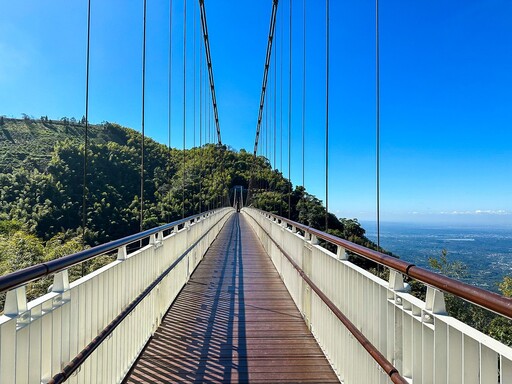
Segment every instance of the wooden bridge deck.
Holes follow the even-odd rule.
[[[125,379],[125,383],[158,383],[181,382],[213,383],[230,382],[313,382],[322,383],[339,382],[324,355],[303,320],[268,256],[249,225],[241,214],[234,214],[229,220],[164,318],[161,326],[150,340]]]

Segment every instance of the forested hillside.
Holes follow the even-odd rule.
[[[86,229],[82,231],[82,216],[84,196],[84,125],[71,119],[51,121],[46,118],[16,120],[0,118],[0,275],[79,251],[84,248],[136,233],[140,230],[140,199],[141,135],[137,132],[112,123],[90,126],[86,184]],[[243,150],[237,152],[222,146],[210,144],[184,151],[169,148],[146,137],[144,159],[144,230],[206,210],[228,204],[233,186],[242,185],[246,191],[251,184],[251,204],[267,211],[287,216],[290,184],[264,157],[255,157]],[[509,321],[449,296],[447,305],[452,315],[506,343],[512,344],[511,325]],[[325,223],[325,209],[319,199],[309,194],[301,187],[296,187],[290,195],[292,219],[322,230]],[[365,237],[365,232],[356,219],[339,219],[329,214],[329,232],[354,242],[376,249],[376,245]],[[110,261],[106,256],[70,270],[71,281]],[[28,284],[27,291],[29,300],[45,292],[50,282],[49,278]],[[445,256],[432,261],[432,267],[449,276],[451,265]],[[359,258],[353,258],[354,262],[384,277],[386,269],[376,269],[374,264]],[[410,281],[415,295],[424,299],[425,285]],[[505,294],[510,285],[510,279],[503,282],[501,289]],[[0,296],[0,311],[4,301]]]
[[[37,120],[26,118],[22,120],[0,119],[0,235],[6,240],[23,234],[25,242],[33,247],[37,239],[36,248],[71,242],[74,246],[67,251],[78,250],[83,244],[91,246],[138,232],[140,228],[140,190],[141,136],[138,132],[110,123],[90,126],[87,171],[86,215],[85,238],[82,239],[82,209],[84,198],[83,178],[84,166],[84,125],[71,119],[51,121],[44,117]],[[144,159],[144,229],[154,227],[195,213],[228,204],[233,185],[242,185],[246,190],[251,182],[251,202],[254,206],[286,216],[288,212],[288,193],[290,185],[280,172],[272,169],[265,157],[255,157],[243,150],[237,152],[222,146],[210,144],[184,151],[169,148],[146,137]],[[309,194],[300,186],[291,191],[291,218],[323,230],[325,209],[317,198]],[[31,253],[42,257],[13,255],[14,247],[1,246],[1,274],[55,255],[51,250]],[[364,235],[364,230],[356,220],[339,220],[331,214],[329,228],[333,233],[359,243],[374,246]]]

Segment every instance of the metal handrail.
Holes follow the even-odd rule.
[[[512,320],[512,299],[459,281],[428,270],[417,266],[413,264],[351,242],[283,217],[257,209],[262,214],[270,215],[278,220],[337,246],[341,247],[367,259],[390,268],[421,282],[445,292],[450,293],[481,307],[506,317]]]
[[[216,209],[176,221],[116,240],[73,254],[25,268],[0,277],[0,293],[14,289],[30,282],[61,271],[129,244],[142,240],[154,234],[168,230],[185,223],[192,222],[201,217],[206,217],[216,212]]]
[[[158,278],[154,281],[142,292],[125,308],[81,351],[67,364],[63,367],[61,371],[54,375],[47,384],[57,384],[65,382],[87,359],[114,331],[123,321],[153,290],[200,242],[200,241],[206,237],[213,228],[213,225],[209,230],[202,234],[203,235],[183,253],[166,269],[160,274]],[[221,219],[227,215],[226,213]]]
[[[297,271],[301,277],[318,296],[332,312],[344,325],[347,329],[357,340],[360,344],[386,373],[394,384],[408,384],[407,380],[402,376],[396,368],[366,337],[322,291],[303,270],[293,259],[272,237],[261,225],[260,223],[255,220],[256,224],[260,227],[284,256]],[[291,222],[290,220],[286,220],[287,222]]]

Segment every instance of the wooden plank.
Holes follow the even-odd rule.
[[[210,248],[188,283],[177,298],[164,318],[162,324],[150,340],[125,379],[125,383],[211,382],[216,383],[241,382],[298,382],[335,383],[339,381],[309,330],[256,236],[241,214],[234,214]]]

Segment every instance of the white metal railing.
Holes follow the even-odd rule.
[[[232,212],[233,208],[225,208],[183,220],[174,226],[169,225],[145,232],[151,232],[148,245],[127,255],[126,244],[134,241],[136,236],[130,236],[128,241],[117,248],[117,260],[69,284],[67,268],[55,274],[51,292],[27,303],[24,285],[20,285],[7,292],[4,315],[0,316],[0,384],[48,383],[62,371],[68,370],[70,362],[103,333],[106,337],[82,364],[75,366],[73,374],[68,379],[68,383],[117,383],[121,382],[149,338],[160,324],[163,316],[194,270]],[[132,303],[134,310],[125,313],[120,323],[112,326],[113,321]],[[109,326],[114,330],[108,334],[103,331]],[[171,231],[164,238],[164,230]],[[52,269],[45,265],[38,269]],[[137,297],[141,298],[137,303],[133,302]]]
[[[416,384],[446,383],[453,384],[503,384],[512,383],[512,349],[446,314],[443,292],[427,284],[427,297],[425,303],[408,293],[403,282],[403,274],[391,267],[389,283],[348,261],[346,249],[338,244],[336,255],[318,244],[319,231],[308,228],[256,209],[244,208],[243,213],[247,216],[299,309],[342,383],[389,383],[390,377],[347,328],[342,323],[329,306],[304,279],[309,280],[333,305],[334,309],[341,311],[350,321],[400,373],[408,382]],[[418,274],[423,273],[420,268],[410,265],[405,270],[416,268]],[[352,244],[352,252],[359,247]],[[510,307],[504,311],[510,313]]]

